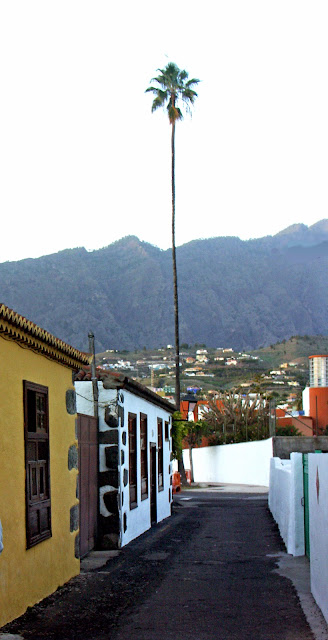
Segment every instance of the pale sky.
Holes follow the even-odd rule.
[[[165,249],[170,246],[171,193],[170,188],[170,130],[166,112],[151,113],[152,96],[144,92],[157,70],[171,61],[201,80],[192,119],[188,115],[176,128],[176,229],[178,246],[195,238],[235,235],[243,239],[273,234],[296,222],[310,225],[328,216],[328,4],[326,0],[223,0],[198,2],[181,0],[171,6],[149,0],[104,1],[64,0],[1,0],[0,7],[0,193],[1,221],[0,262],[44,255],[80,245],[93,250],[130,234]]]

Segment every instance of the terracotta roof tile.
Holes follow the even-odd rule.
[[[136,395],[149,401],[172,413],[176,410],[174,405],[166,398],[161,397],[156,393],[145,386],[122,373],[114,371],[105,370],[98,367],[96,369],[96,376],[97,380],[103,382],[104,388],[118,388],[125,389]],[[89,365],[74,375],[74,381],[91,381],[91,369]]]
[[[91,356],[78,350],[59,339],[54,336],[34,323],[30,321],[5,305],[0,302],[0,336],[18,342],[27,348],[40,353],[49,358],[57,361],[64,365],[74,369],[78,369],[90,362]]]

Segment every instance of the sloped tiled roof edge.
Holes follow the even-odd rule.
[[[126,376],[124,373],[109,371],[100,368],[96,368],[96,378],[103,383],[104,389],[124,389],[154,404],[171,413],[176,411],[175,405],[140,383]],[[75,381],[91,381],[91,369],[88,367],[77,373],[75,377]]]
[[[160,396],[155,392],[149,389],[136,381],[126,377],[121,387],[151,402],[172,413],[176,411],[176,407],[170,402],[164,398]]]
[[[80,369],[81,367],[89,364],[91,356],[78,350],[59,339],[54,336],[34,323],[28,320],[2,303],[0,303],[0,336],[18,342],[23,346],[32,350],[40,353],[47,357],[73,369]]]

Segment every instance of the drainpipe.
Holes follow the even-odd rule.
[[[93,394],[94,417],[98,418],[98,387],[96,375],[95,356],[95,341],[93,332],[90,331],[88,335],[89,341],[89,351],[93,356],[91,364],[91,375]]]

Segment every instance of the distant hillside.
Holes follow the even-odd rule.
[[[253,349],[272,344],[295,335],[328,334],[328,221],[324,220],[309,228],[304,225],[295,225],[272,237],[246,241],[231,237],[197,240],[179,247],[177,251],[180,302],[181,342],[205,343],[209,346],[229,346],[239,349]],[[76,347],[87,350],[87,334],[91,328],[95,333],[97,351],[114,348],[154,347],[174,342],[171,250],[163,251],[131,235],[98,251],[88,252],[83,248],[67,250],[45,257],[0,264],[0,301]]]
[[[253,351],[252,354],[258,356],[266,367],[271,368],[276,368],[285,362],[291,362],[295,363],[299,366],[305,366],[308,371],[309,364],[308,356],[313,355],[328,354],[328,336],[302,336],[296,335],[287,340],[271,345],[262,349]]]

